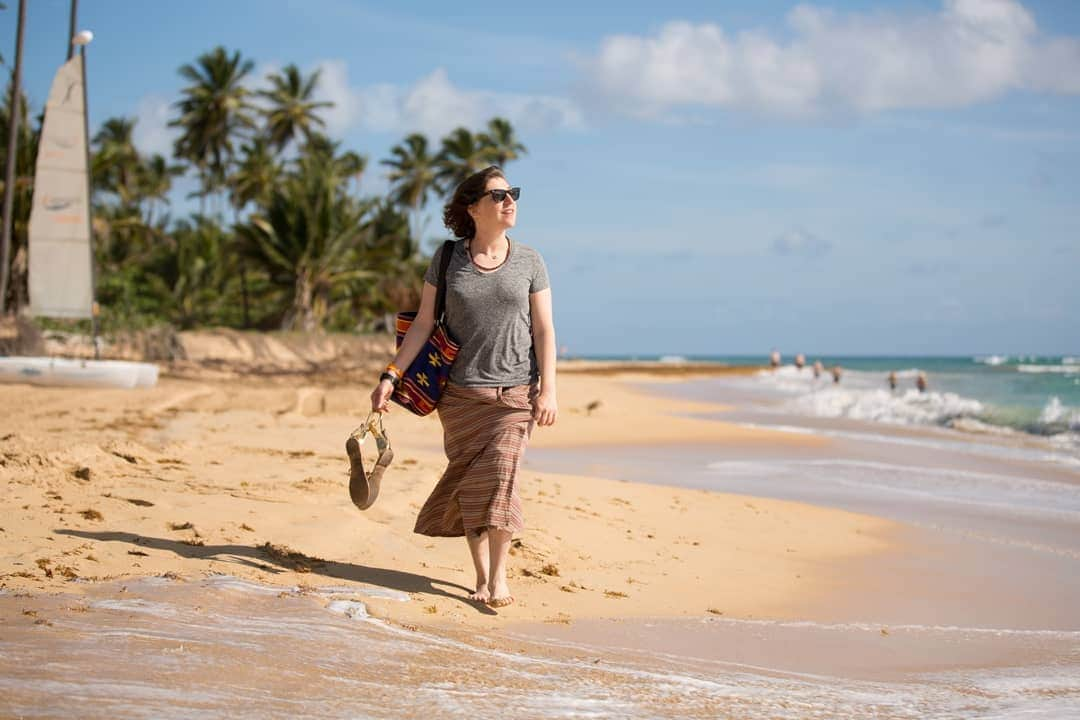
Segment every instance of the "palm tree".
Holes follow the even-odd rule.
[[[151,225],[155,222],[153,216],[156,204],[169,205],[168,195],[172,187],[172,179],[183,174],[184,168],[180,165],[170,164],[161,154],[154,154],[150,159],[142,163],[140,167],[138,190],[139,201],[146,204],[145,213],[147,225]]]
[[[245,130],[254,127],[249,100],[250,91],[243,85],[243,80],[253,69],[253,61],[242,59],[239,50],[230,56],[223,47],[219,46],[213,50],[200,56],[194,65],[186,64],[178,71],[190,84],[182,90],[182,99],[174,105],[181,113],[168,124],[180,128],[182,133],[175,143],[175,156],[188,160],[198,169],[203,186],[201,194],[204,198],[224,187],[227,169],[234,155],[234,139]]]
[[[161,302],[155,293],[147,289],[153,275],[148,269],[162,252],[165,238],[165,229],[162,223],[148,224],[136,202],[124,203],[95,203],[92,209],[97,300],[105,311],[103,321],[106,327],[117,324],[130,326],[139,316],[152,315],[160,309]]]
[[[427,138],[423,134],[415,133],[405,138],[403,143],[395,146],[390,150],[392,157],[379,162],[393,169],[387,174],[391,184],[392,196],[395,202],[414,211],[418,211],[425,206],[430,192],[434,189],[437,173],[436,158],[429,153]]]
[[[295,64],[290,64],[279,74],[273,74],[268,77],[273,89],[259,91],[259,95],[269,101],[269,106],[264,110],[270,142],[279,152],[293,139],[301,133],[306,138],[310,137],[315,125],[324,126],[324,120],[317,115],[317,110],[334,106],[332,102],[314,101],[312,98],[319,80],[320,71],[314,71],[306,80]]]
[[[185,65],[180,68],[180,75],[192,83],[182,90],[182,99],[174,105],[180,112],[180,116],[171,121],[170,125],[181,129],[182,133],[175,143],[175,156],[189,160],[199,171],[202,187],[199,194],[202,200],[225,187],[228,168],[234,156],[233,139],[244,131],[254,127],[248,98],[251,93],[243,84],[243,80],[253,69],[253,61],[242,59],[239,50],[230,56],[223,47],[219,46],[213,50],[200,56],[194,65]],[[249,310],[247,280],[244,267],[241,262],[240,271],[245,326],[249,326]]]
[[[169,237],[170,248],[153,261],[147,274],[149,294],[155,295],[167,317],[182,329],[222,320],[221,313],[235,295],[235,277],[230,271],[228,252],[228,238],[223,229],[217,222],[204,216],[195,215],[192,219],[179,221]]]
[[[17,310],[28,301],[28,250],[27,237],[34,181],[35,165],[41,130],[42,115],[38,115],[34,124],[30,123],[29,106],[25,93],[20,92],[18,99],[14,98],[10,84],[3,94],[3,104],[0,108],[0,136],[6,140],[0,143],[0,167],[6,167],[7,157],[7,139],[9,134],[13,100],[18,113],[18,125],[15,164],[15,182],[12,212],[12,243],[9,256],[10,281],[7,286],[7,298],[0,298],[0,314],[5,307]],[[0,194],[5,189],[5,178],[0,177]]]
[[[133,143],[134,119],[117,117],[106,120],[93,138],[95,150],[92,160],[94,188],[115,197],[116,201],[109,200],[95,202],[92,207],[97,291],[98,300],[106,311],[105,324],[135,322],[139,316],[159,312],[162,305],[159,294],[153,291],[153,272],[148,270],[167,249],[163,247],[166,236],[166,222],[154,219],[155,205],[167,204],[173,178],[182,172],[182,167],[170,164],[160,154],[144,161]]]
[[[408,216],[401,210],[401,206],[387,200],[376,201],[369,213],[369,219],[365,224],[367,239],[365,245],[367,261],[383,269],[367,298],[365,310],[376,317],[382,314],[382,324],[388,329],[393,329],[393,313],[401,309],[414,308],[419,305],[424,273],[429,260],[421,255],[417,237],[411,230]]]
[[[137,178],[140,167],[140,158],[133,141],[133,133],[136,120],[120,117],[106,119],[92,141],[96,149],[92,159],[92,176],[94,183],[99,189],[116,194],[124,205],[133,202],[138,194]]]
[[[342,190],[342,166],[346,164],[340,157],[326,157],[326,143],[308,143],[292,174],[274,188],[264,211],[252,214],[247,222],[236,226],[236,232],[244,242],[244,253],[264,268],[275,283],[291,288],[291,298],[282,318],[282,329],[317,330],[326,316],[336,292],[346,283],[373,275],[374,268],[361,268],[356,256],[363,243],[363,206]]]
[[[262,136],[254,138],[241,148],[242,155],[229,179],[231,201],[234,206],[241,209],[250,203],[263,204],[269,199],[270,193],[281,172],[280,165],[271,151],[268,140]]]
[[[295,162],[297,173],[301,175],[308,175],[317,171],[310,166],[325,165],[333,180],[332,185],[339,186],[350,181],[357,183],[367,167],[367,158],[353,151],[338,152],[342,143],[333,140],[322,134],[312,132],[300,149],[300,153]]]
[[[441,150],[436,160],[436,182],[440,193],[446,194],[454,189],[460,182],[473,173],[489,165],[490,159],[485,147],[478,142],[478,137],[463,127],[459,127],[443,138]]]
[[[479,135],[479,143],[484,146],[489,158],[493,164],[504,168],[507,163],[527,153],[526,147],[518,141],[511,123],[504,118],[496,117],[489,121],[486,132]]]
[[[0,55],[0,66],[6,64],[3,56],[1,52]],[[6,4],[2,2],[0,2],[0,10],[6,10],[7,8]]]
[[[354,151],[346,151],[339,156],[336,161],[336,167],[338,172],[344,177],[354,184],[356,189],[358,189],[361,178],[367,167],[367,158]]]
[[[436,158],[429,153],[427,137],[421,134],[414,133],[405,138],[404,142],[391,148],[392,158],[382,160],[381,163],[392,168],[388,175],[391,185],[391,197],[396,204],[409,210],[411,233],[415,236],[421,235],[420,214],[428,199],[429,194],[436,189],[435,183],[437,173]]]

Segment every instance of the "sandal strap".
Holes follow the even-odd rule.
[[[368,476],[374,481],[379,481],[382,475],[393,460],[394,454],[383,424],[382,413],[372,412],[361,426],[353,430],[350,436],[356,438],[361,445],[369,433],[375,438],[378,457],[372,471]]]

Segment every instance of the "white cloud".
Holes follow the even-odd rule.
[[[161,96],[149,95],[140,99],[136,112],[136,122],[133,132],[133,142],[140,153],[145,155],[160,154],[167,158],[172,156],[173,144],[176,134],[174,129],[168,127],[171,110],[170,102]]]
[[[568,99],[552,96],[505,93],[459,88],[451,82],[446,71],[440,67],[408,87],[386,84],[363,87],[349,86],[347,68],[342,60],[320,62],[322,72],[318,93],[319,99],[332,101],[336,105],[325,113],[328,129],[333,134],[358,126],[371,130],[405,133],[416,131],[436,138],[459,126],[479,128],[494,116],[507,117],[518,129],[543,130],[580,127],[582,123],[581,111]]]
[[[806,4],[797,6],[787,16],[791,39],[779,40],[762,31],[750,30],[730,35],[717,25],[670,21],[653,36],[618,35],[604,39],[598,54],[584,62],[593,89],[637,115],[664,116],[673,108],[720,107],[794,117],[839,111],[872,112],[902,108],[936,108],[962,106],[982,102],[1019,89],[1057,93],[1080,93],[1080,40],[1073,38],[1047,38],[1041,35],[1031,14],[1017,0],[946,0],[940,13],[903,16],[883,13],[843,14]]]
[[[333,107],[322,109],[321,114],[325,121],[327,133],[333,137],[339,136],[356,123],[359,117],[359,102],[355,90],[349,86],[347,68],[345,62],[340,60],[331,60],[318,63],[317,69],[321,72],[315,95],[316,100],[333,102]]]
[[[796,256],[812,258],[824,256],[830,252],[832,248],[831,243],[801,228],[787,230],[773,240],[772,247],[773,251],[777,254],[785,256]]]

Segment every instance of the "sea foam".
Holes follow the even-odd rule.
[[[932,389],[921,393],[913,385],[920,372],[919,368],[906,368],[894,371],[900,389],[887,389],[885,372],[844,371],[839,384],[826,374],[816,379],[809,368],[798,369],[791,365],[759,372],[755,377],[757,386],[787,399],[779,408],[784,412],[823,418],[843,418],[899,425],[939,426],[981,435],[1014,436],[1021,433],[1053,438],[1056,448],[1072,451],[1080,450],[1080,409],[1063,403],[1059,397],[1051,395],[1041,411],[995,406],[955,392]],[[1080,375],[1080,364],[1042,365],[1029,364],[1016,366],[1017,371],[1027,373]],[[984,364],[995,365],[1007,362],[1005,355],[980,359]],[[1063,363],[1076,358],[1063,358]]]
[[[943,425],[956,418],[977,416],[985,412],[983,404],[975,400],[962,397],[954,393],[920,392],[913,390],[894,392],[883,390],[858,390],[831,387],[802,396],[792,401],[791,407],[800,412],[820,417],[842,417],[898,424]]]
[[[990,356],[973,358],[974,362],[994,366],[1002,365],[1009,361],[1009,357],[1000,355],[992,355]]]
[[[1048,365],[1021,364],[1016,367],[1018,371],[1024,373],[1046,374],[1047,373],[1074,374],[1080,373],[1080,364],[1072,364]]]
[[[1039,419],[1040,423],[1053,424],[1061,424],[1066,426],[1072,430],[1080,430],[1080,409],[1073,408],[1063,405],[1058,397],[1054,396],[1049,401],[1040,414]]]

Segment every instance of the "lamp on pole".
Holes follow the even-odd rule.
[[[85,57],[85,46],[89,44],[93,39],[94,36],[92,31],[87,30],[83,30],[73,35],[71,41],[73,46],[80,47],[80,50]]]
[[[100,359],[99,324],[100,309],[96,297],[96,284],[97,276],[93,245],[91,164],[90,151],[90,138],[89,134],[86,71],[86,47],[93,39],[93,33],[88,30],[83,30],[74,34],[71,38],[71,48],[78,46],[81,58],[83,105],[84,135],[84,144],[86,155],[86,187],[88,231],[91,274],[91,296],[92,300],[91,313],[93,342],[95,359]],[[73,19],[75,6],[73,2]]]
[[[0,317],[6,312],[6,301],[9,277],[11,240],[13,223],[13,209],[17,148],[18,126],[21,108],[21,72],[26,4],[25,0],[19,0],[15,62],[11,85],[11,94],[9,106],[9,130],[3,203],[3,219],[2,240],[0,240]]]

